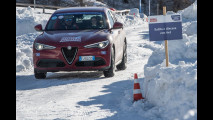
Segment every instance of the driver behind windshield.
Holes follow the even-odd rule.
[[[101,26],[100,21],[100,17],[98,16],[94,16],[92,17],[91,18],[91,27],[94,28],[100,28]]]
[[[65,29],[79,29],[79,28],[75,22],[75,19],[71,16],[64,16],[64,20],[65,26],[64,24]]]
[[[64,14],[54,14],[47,24],[46,30],[50,31],[57,30],[76,30],[93,29],[107,29],[108,27],[105,16],[102,13],[96,14],[88,12],[89,13],[82,13],[76,14],[78,13],[72,14],[74,13]]]

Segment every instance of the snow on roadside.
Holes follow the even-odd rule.
[[[147,101],[140,106],[146,105],[148,101],[148,104],[154,106],[147,111],[146,114],[150,113],[160,115],[163,120],[175,120],[173,119],[182,120],[182,119],[189,120],[193,120],[197,119],[197,15],[196,17],[197,11],[197,1],[187,8],[179,12],[183,18],[183,40],[172,40],[168,41],[169,59],[169,67],[166,67],[165,62],[165,52],[164,48],[156,48],[153,52],[144,68],[144,79],[142,79],[140,83],[143,89],[142,91]],[[144,114],[143,112],[139,112],[139,114]],[[164,45],[164,40],[161,44]],[[141,111],[144,110],[143,106]]]
[[[16,7],[16,72],[19,72],[28,70],[32,69],[33,65],[32,56],[32,46],[35,39],[41,33],[37,32],[34,30],[34,26],[38,24],[42,24],[43,28],[45,26],[50,16],[50,14],[42,14],[38,11],[40,11],[40,9],[34,9],[30,7],[24,8],[26,7]]]
[[[37,8],[35,11],[33,8],[29,7],[26,8],[22,7],[16,7],[16,36],[28,33],[32,33],[37,31],[34,30],[34,26],[38,24],[42,24],[42,26],[45,26],[50,16],[50,14],[37,14],[38,12]]]
[[[197,120],[197,1],[195,1],[194,4],[183,10],[177,12],[182,15],[183,19],[182,25],[183,27],[183,40],[174,40],[168,41],[169,57],[169,67],[166,67],[165,62],[165,52],[164,45],[164,41],[160,42],[153,42],[149,41],[149,44],[144,44],[147,39],[143,39],[143,43],[141,47],[150,48],[153,52],[149,58],[147,63],[144,67],[144,75],[139,72],[140,76],[139,79],[141,87],[142,94],[147,100],[140,100],[136,102],[132,103],[133,99],[133,89],[127,89],[124,93],[125,95],[121,102],[121,109],[125,111],[134,111],[138,114],[143,118],[150,120],[150,119],[167,120]],[[152,43],[156,43],[157,45],[148,46]],[[174,12],[169,11],[168,14],[173,14]]]
[[[16,37],[16,72],[26,71],[27,70],[32,69],[33,65],[32,54],[33,54],[32,52],[32,48],[33,46],[32,45],[34,41],[34,39],[41,33],[35,32],[37,33],[30,33],[21,35]]]
[[[129,14],[126,15],[114,14],[116,18],[119,22],[123,23],[125,27],[135,26],[144,24],[145,18],[144,20],[145,16],[146,15],[142,14],[140,16],[138,8],[133,8],[132,10],[131,8]]]

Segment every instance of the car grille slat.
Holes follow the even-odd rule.
[[[62,61],[57,59],[42,59],[38,61],[37,66],[40,67],[44,68],[57,67],[64,67],[65,65],[66,64]]]
[[[76,56],[78,49],[77,47],[72,47],[71,51],[70,49],[69,51],[66,47],[62,47],[62,52],[64,57],[68,63],[68,64],[72,64],[72,63],[74,60]]]

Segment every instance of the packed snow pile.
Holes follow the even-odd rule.
[[[139,13],[139,9],[137,8],[132,8],[134,9],[130,9],[129,14],[130,15],[134,15],[139,17],[140,16]]]
[[[34,26],[38,24],[42,24],[42,26],[45,26],[50,16],[49,14],[37,14],[37,10],[32,9],[34,8],[29,7],[25,8],[21,7],[16,7],[16,36],[28,33],[32,33],[37,31],[34,30]]]
[[[25,70],[32,69],[33,65],[32,56],[32,47],[33,42],[38,35],[42,33],[37,32],[34,30],[34,26],[41,23],[44,28],[50,16],[50,14],[40,14],[38,11],[38,9],[34,10],[33,8],[29,7],[26,8],[22,7],[16,7],[16,72],[24,71]]]
[[[145,14],[140,14],[138,8],[133,8],[132,10],[131,8],[129,14],[125,15],[118,14],[114,14],[116,18],[119,22],[123,23],[125,27],[128,27],[134,25],[142,25],[144,23],[146,16]]]
[[[33,65],[32,54],[33,56],[32,50],[34,39],[41,33],[37,33],[37,32],[35,33],[30,33],[21,35],[16,37],[16,72],[18,72],[26,70],[32,69]]]
[[[187,36],[187,34],[183,33],[183,39],[181,40],[172,40],[168,41],[169,60],[169,62],[173,64],[177,64],[180,62],[178,61],[192,62],[192,63],[196,61],[197,59],[197,35],[195,34],[191,36]],[[156,48],[156,49],[152,54],[146,66],[149,67],[151,67],[162,63],[165,59],[165,51],[164,47],[162,48]],[[164,40],[162,43],[163,47],[165,45]]]
[[[94,0],[90,0],[87,2],[93,3],[92,7],[93,6],[104,7],[107,7],[107,5],[101,2]]]
[[[165,67],[165,60],[163,63],[152,67],[146,67],[144,73],[145,79],[143,83],[144,93],[146,95],[146,99],[152,104],[156,106],[159,110],[161,114],[166,120],[175,119],[182,119],[195,120],[197,116],[196,117],[197,111],[197,62],[193,63],[185,63],[184,61],[180,61],[178,65],[172,64],[170,62],[170,67]],[[190,112],[191,111],[194,113],[191,115],[187,115],[186,113]]]
[[[182,26],[183,26],[183,40],[172,40],[168,41],[169,61],[169,67],[166,67],[165,62],[165,48],[156,48],[153,52],[144,68],[144,79],[141,83],[143,87],[143,93],[145,94],[147,101],[153,104],[158,111],[157,113],[161,115],[165,120],[175,120],[173,119],[182,120],[193,120],[197,119],[197,31],[197,22],[196,17],[197,11],[196,7],[198,2],[196,2],[184,10],[178,12],[182,14],[183,20]],[[164,42],[161,43],[164,45]]]
[[[197,0],[194,2],[194,3],[185,9],[180,11],[177,12],[180,13],[181,13],[183,17],[183,18],[197,21]]]

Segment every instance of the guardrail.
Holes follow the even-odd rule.
[[[16,3],[16,6],[23,7],[29,7],[27,6],[38,8],[43,8],[43,13],[49,14],[52,14],[50,13],[46,13],[45,10],[46,9],[55,9],[56,10],[61,8],[65,8],[67,7],[57,6],[43,5],[36,4],[32,4],[20,3]],[[112,12],[115,12],[116,14],[127,15],[128,14],[130,10],[128,9],[124,9],[126,10],[116,10]]]
[[[131,11],[128,9],[124,9],[126,10],[116,10],[112,12],[115,12],[117,14],[126,15]]]
[[[16,3],[16,6],[23,7],[29,7],[27,6],[38,8],[43,8],[43,13],[45,13],[45,9],[55,9],[56,10],[61,8],[65,8],[66,7],[58,6],[54,6],[46,5],[32,4],[20,3]]]

